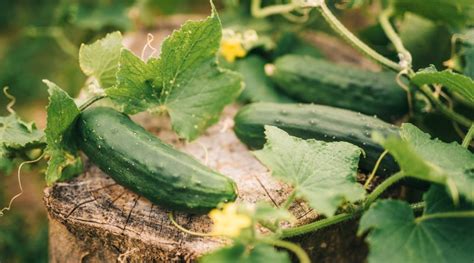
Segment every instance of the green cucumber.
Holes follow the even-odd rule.
[[[408,112],[406,92],[396,84],[396,74],[389,72],[372,72],[359,69],[353,67],[336,64],[323,59],[314,58],[307,56],[288,55],[277,59],[271,72],[270,76],[280,89],[300,102],[308,102],[343,108],[361,112],[370,115],[376,115],[385,120],[393,120],[407,113]]]
[[[257,55],[250,55],[242,59],[235,61],[233,70],[238,71],[243,77],[245,87],[240,96],[239,100],[245,103],[262,101],[267,102],[279,102],[286,103],[294,101],[277,89],[273,83],[265,73],[264,68],[266,63],[264,59]]]
[[[235,123],[234,130],[237,136],[240,140],[251,148],[258,149],[262,148],[265,142],[264,129],[264,125],[272,125],[282,129],[291,135],[306,139],[310,138],[325,141],[345,141],[356,145],[362,148],[366,156],[362,156],[360,162],[360,168],[365,171],[371,171],[377,160],[385,149],[371,139],[372,132],[377,132],[384,136],[399,136],[398,129],[396,126],[386,123],[379,119],[351,111],[327,106],[308,104],[288,104],[266,103],[254,103],[241,108],[235,117]],[[378,170],[380,175],[388,175],[399,170],[398,166],[391,156],[386,156],[382,161]]]
[[[175,149],[162,141],[135,123],[126,115],[111,108],[101,107],[86,109],[80,116],[76,125],[79,147],[89,158],[95,164],[102,170],[113,178],[116,182],[145,197],[154,203],[170,209],[194,213],[204,213],[215,207],[222,202],[232,201],[236,199],[236,185],[233,180],[218,173],[205,166],[192,157]]]

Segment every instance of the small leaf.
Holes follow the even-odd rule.
[[[46,150],[50,157],[46,174],[46,181],[48,186],[57,181],[63,181],[68,179],[82,171],[82,163],[81,159],[78,155],[77,148],[73,138],[72,131],[73,126],[80,112],[73,99],[64,91],[55,84],[47,80],[42,81],[49,87],[48,91],[49,95],[49,104],[47,108],[47,126],[45,132],[48,145]]]
[[[474,249],[474,236],[472,232],[474,228],[474,220],[470,218],[432,218],[424,220],[416,220],[408,203],[396,200],[384,200],[374,203],[361,219],[359,230],[359,235],[370,230],[367,239],[370,249],[368,262],[431,262],[435,263],[462,262],[471,262]],[[471,210],[474,208],[471,204],[462,203],[459,207],[455,207],[446,192],[441,187],[432,187],[425,195],[426,206],[423,216],[446,212]]]
[[[101,87],[105,89],[114,86],[116,79],[115,77],[118,67],[120,52],[123,46],[122,43],[122,37],[120,32],[108,33],[104,38],[102,38],[91,44],[82,44],[79,51],[79,61],[82,71],[88,76],[92,76],[97,79]]]
[[[459,93],[462,96],[474,106],[474,81],[470,78],[466,76],[450,71],[451,70],[437,71],[435,67],[430,67],[419,71],[416,74],[411,80],[415,84],[419,86],[427,84],[440,84],[442,85],[451,91]]]
[[[259,243],[249,251],[243,243],[237,243],[232,246],[223,248],[211,253],[204,256],[198,261],[201,263],[220,263],[224,262],[231,263],[265,263],[269,262],[276,263],[291,263],[289,256],[286,252],[282,252],[278,251],[269,245]]]
[[[220,43],[222,32],[220,21],[213,6],[212,15],[203,21],[188,21],[163,42],[160,59],[150,59],[147,63],[143,62],[128,51],[123,51],[120,60],[117,76],[117,86],[106,91],[110,98],[127,113],[131,114],[146,110],[152,112],[166,112],[170,115],[173,128],[179,136],[192,141],[208,127],[216,122],[225,105],[229,104],[239,95],[241,88],[241,78],[239,74],[218,68],[216,56]]]
[[[474,160],[474,156],[471,152],[455,142],[449,144],[436,139],[431,139],[430,135],[423,132],[411,124],[406,123],[401,126],[400,133],[400,137],[381,138],[375,134],[374,139],[386,148],[397,161],[404,173],[410,176],[429,181],[444,184],[451,189],[451,194],[456,198],[457,192],[465,196],[469,201],[474,201]]]
[[[296,192],[298,197],[307,200],[311,206],[319,212],[327,216],[333,215],[338,207],[346,201],[354,202],[363,198],[365,194],[364,188],[356,182],[356,176],[361,149],[354,145],[344,142],[335,142],[329,143],[311,139],[305,140],[296,137],[290,136],[284,131],[272,126],[265,126],[265,132],[267,141],[263,149],[254,152],[257,158],[272,171],[272,175],[294,186]]]
[[[41,143],[44,133],[40,130],[38,130],[33,122],[29,123],[23,122],[14,112],[8,116],[0,117],[0,145],[9,148],[14,148],[18,149],[26,146],[29,144],[36,144]]]

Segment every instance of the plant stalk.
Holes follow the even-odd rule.
[[[82,111],[84,110],[97,101],[98,101],[108,96],[104,95],[97,95],[99,96],[94,96],[90,98],[81,105],[79,106],[79,110]]]
[[[471,142],[471,141],[474,136],[474,124],[472,124],[468,132],[464,138],[462,144],[462,145],[464,148],[468,148]]]
[[[388,188],[406,176],[403,172],[400,171],[393,175],[389,177],[374,189],[374,191],[367,196],[366,205],[367,209],[387,188]]]
[[[321,5],[316,8],[321,14],[326,21],[333,29],[337,33],[344,39],[356,48],[369,57],[375,61],[397,72],[401,71],[403,68],[397,63],[385,57],[377,52],[371,48],[366,44],[359,39],[353,34],[335,17],[327,6],[324,0]]]
[[[356,213],[344,213],[320,220],[304,225],[296,227],[289,228],[287,229],[283,229],[282,232],[281,238],[287,238],[296,236],[316,231],[323,228],[348,220],[356,216]]]
[[[451,218],[473,218],[474,216],[474,211],[455,211],[451,212],[446,212],[424,215],[415,219],[416,222],[419,223],[423,221],[432,219]]]
[[[300,263],[311,263],[311,261],[309,257],[305,251],[299,246],[293,243],[287,241],[281,240],[264,239],[263,242],[274,246],[284,248],[292,252],[297,256]]]

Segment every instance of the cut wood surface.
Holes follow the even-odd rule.
[[[192,236],[177,229],[170,221],[168,217],[169,212],[121,186],[85,158],[85,173],[68,182],[58,183],[44,190],[44,201],[48,211],[50,222],[50,262],[113,262],[117,261],[148,262],[193,261],[202,254],[226,244],[226,240],[217,238]],[[232,129],[233,117],[238,109],[235,104],[226,108],[219,122],[207,130],[205,134],[195,141],[188,143],[181,141],[170,128],[169,120],[165,117],[158,117],[147,114],[139,114],[133,119],[166,142],[193,156],[213,169],[235,180],[239,190],[238,202],[244,201],[254,203],[258,201],[270,202],[277,206],[284,201],[290,189],[272,178],[267,170],[236,137]],[[366,249],[361,240],[354,237],[355,223],[351,222],[332,230],[319,232],[298,239],[314,258],[319,262],[360,262],[365,257]],[[348,54],[355,54],[348,62],[374,69],[372,62],[362,59],[356,53],[345,51],[338,52],[328,47],[328,36],[323,34],[309,37],[317,39],[313,42],[325,45],[323,52],[330,56],[335,53],[333,60],[347,59]],[[210,219],[205,215],[200,216],[181,213],[176,213],[175,218],[178,223],[188,229],[198,232],[210,232]],[[158,32],[153,32],[154,40],[150,45],[158,49],[163,38],[183,22],[183,18],[169,20],[158,25]],[[297,202],[290,208],[298,219],[298,225],[317,219],[318,215],[302,203]],[[125,44],[140,56],[147,39],[147,32],[138,32],[125,38]],[[148,56],[152,50],[147,49],[142,53]],[[336,49],[341,50],[340,41]],[[348,251],[353,247],[356,251]]]

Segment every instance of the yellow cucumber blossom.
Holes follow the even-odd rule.
[[[248,50],[252,49],[258,41],[258,36],[255,30],[251,29],[241,32],[237,32],[231,29],[224,29],[222,33],[223,34],[220,49],[220,54],[229,62],[234,62],[236,58],[241,58],[246,56]]]
[[[234,237],[238,237],[243,229],[245,229],[251,226],[252,222],[251,218],[247,215],[238,213],[237,205],[234,203],[228,203],[223,205],[222,209],[213,209],[209,214],[209,216],[213,222],[212,233],[216,235],[219,235],[233,238]]]
[[[240,41],[239,40],[231,39],[223,39],[221,43],[220,50],[220,54],[229,62],[234,62],[236,58],[240,58],[244,57],[248,53],[247,52],[243,47]]]

